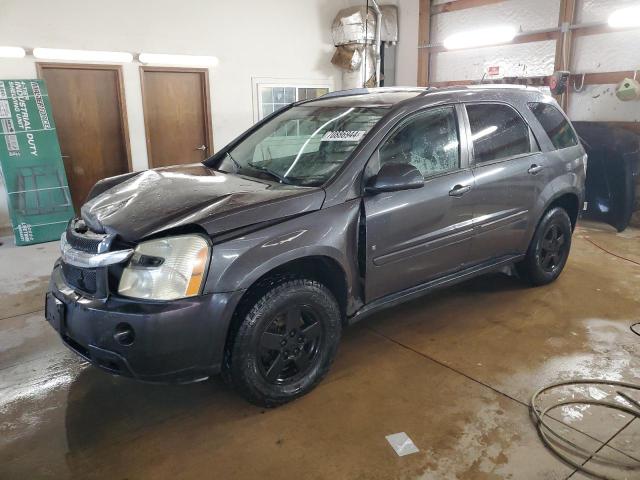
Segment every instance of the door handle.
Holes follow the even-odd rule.
[[[205,151],[207,147],[205,146],[207,145],[202,145],[200,146],[195,148],[195,150]]]
[[[462,185],[458,184],[453,187],[449,192],[450,197],[451,196],[458,197],[464,196],[463,195],[471,190],[471,186],[467,185]]]
[[[528,170],[529,175],[530,174],[535,175],[541,172],[544,168],[544,166],[533,164],[533,166],[532,164]]]

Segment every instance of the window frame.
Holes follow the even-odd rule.
[[[293,85],[289,85],[261,84],[257,84],[257,96],[258,116],[258,120],[265,118],[270,114],[264,114],[264,105],[262,101],[262,89],[268,88],[273,90],[277,88],[288,89],[294,89],[294,102],[284,103],[282,108],[277,109],[279,110],[284,107],[290,103],[295,103],[298,97],[298,93],[297,86]],[[274,109],[272,113],[278,111]]]
[[[261,88],[295,88],[295,99],[293,103],[298,102],[299,89],[327,89],[328,94],[334,90],[333,82],[329,79],[316,80],[310,79],[284,79],[261,77],[259,78],[253,77],[252,81],[253,99],[254,107],[253,111],[254,123],[258,122],[269,116],[264,114],[261,96]]]
[[[397,120],[388,130],[378,144],[374,152],[365,165],[363,179],[363,189],[367,181],[378,173],[381,167],[380,160],[380,152],[388,140],[396,133],[415,118],[429,112],[431,110],[449,108],[453,109],[459,141],[458,151],[459,153],[459,164],[457,168],[432,174],[428,176],[423,176],[425,182],[437,178],[453,174],[470,168],[467,136],[467,132],[463,122],[462,111],[464,108],[460,102],[453,102],[434,105],[430,105],[414,110]]]
[[[552,151],[562,151],[567,149],[576,147],[581,145],[580,138],[570,120],[564,111],[560,108],[550,102],[535,101],[533,102],[527,102],[527,107],[546,136],[549,141]],[[556,147],[551,137],[531,107],[532,104],[542,104],[549,107],[553,108],[562,116],[569,126],[573,134],[576,141],[575,145],[570,145],[565,147],[559,148]]]
[[[503,101],[495,101],[489,100],[487,101],[481,101],[463,102],[461,105],[463,112],[465,126],[469,153],[469,165],[473,167],[489,165],[505,162],[527,157],[541,153],[541,149],[538,141],[528,121],[514,105]],[[529,136],[529,144],[530,152],[523,153],[480,162],[476,161],[471,129],[470,122],[467,110],[467,105],[503,105],[513,110],[521,119],[528,128]]]

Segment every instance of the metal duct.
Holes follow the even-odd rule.
[[[333,41],[335,46],[357,43],[373,43],[375,40],[376,28],[376,17],[374,8],[370,8],[370,13],[367,18],[365,6],[347,8],[340,10],[336,16],[332,24],[332,35]],[[381,42],[398,42],[398,13],[397,6],[393,5],[379,5],[383,18],[381,29]]]
[[[354,49],[354,58],[359,62],[353,69],[344,69],[342,76],[342,89],[348,89],[366,87],[376,87],[376,62],[372,59],[375,59],[374,45],[353,44],[337,47],[338,50],[347,48]],[[369,61],[364,61],[365,51],[366,48],[366,55]]]
[[[335,65],[343,69],[343,89],[379,86],[380,51],[382,42],[393,43],[398,41],[398,11],[396,5],[380,5],[378,12],[375,5],[369,11],[368,16],[366,6],[350,7],[339,11],[332,24],[332,36],[336,50],[331,61]],[[382,19],[379,30],[377,24],[380,17]]]

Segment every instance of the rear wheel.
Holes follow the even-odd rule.
[[[558,206],[546,212],[539,224],[530,245],[525,259],[516,266],[520,275],[534,286],[544,285],[552,282],[561,274],[569,255],[571,243],[572,227],[569,217],[566,211]]]
[[[336,353],[341,331],[341,319],[339,305],[329,290],[316,281],[302,279],[287,281],[270,289],[252,306],[239,327],[232,345],[228,373],[236,389],[249,401],[260,406],[270,407],[285,403],[305,394],[315,387],[327,373]]]

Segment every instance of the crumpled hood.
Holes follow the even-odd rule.
[[[167,229],[189,224],[199,224],[212,235],[258,223],[270,221],[319,209],[324,201],[324,191],[320,188],[299,187],[273,184],[215,171],[201,164],[190,164],[144,171],[118,184],[89,200],[81,209],[81,216],[90,229],[99,233],[116,233],[125,240],[133,242]]]

